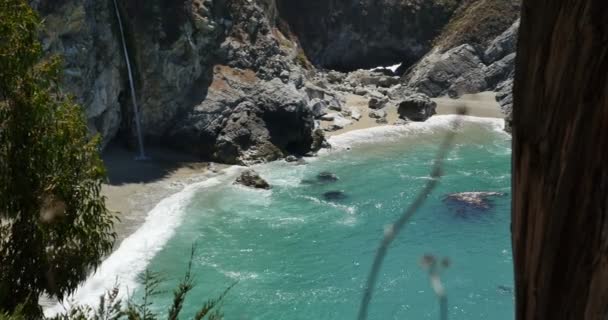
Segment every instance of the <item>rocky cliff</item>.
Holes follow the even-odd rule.
[[[496,90],[507,93],[514,75],[514,66],[517,35],[519,23],[518,19],[520,8],[519,1],[507,0],[481,0],[464,2],[435,41],[435,47],[428,53],[408,71],[404,78],[406,85],[412,89],[434,97],[448,94],[452,97],[457,97],[463,94],[492,90]],[[507,114],[510,110],[509,98],[499,94],[501,104]]]
[[[72,1],[36,0],[31,2],[32,6],[40,11],[44,19],[44,27],[42,31],[43,45],[46,51],[62,54],[65,69],[64,76],[64,86],[66,90],[74,95],[78,102],[84,106],[91,133],[99,133],[103,138],[104,145],[117,134],[122,120],[121,104],[119,100],[124,95],[125,81],[125,66],[119,51],[119,43],[115,36],[115,25],[113,16],[106,1]]]
[[[427,0],[423,1],[365,0],[279,0],[278,4],[282,19],[297,36],[306,54],[316,66],[343,71],[350,71],[362,68],[370,68],[402,62],[406,65],[410,65],[422,57],[432,46],[432,41],[441,31],[457,8],[461,0]]]
[[[429,108],[419,111],[430,115],[434,109],[423,97],[407,98],[416,92],[434,96],[445,94],[453,95],[509,87],[508,79],[512,77],[517,10],[516,2],[493,0],[431,0],[427,1],[357,0],[178,0],[117,0],[124,25],[130,60],[133,64],[137,98],[140,102],[143,132],[146,142],[178,148],[208,159],[229,163],[250,163],[277,159],[290,154],[301,155],[314,152],[324,145],[322,129],[335,129],[348,122],[357,121],[360,113],[348,106],[350,96],[359,95],[379,103],[379,109],[388,104],[400,105],[405,100],[417,100]],[[123,53],[112,0],[31,0],[32,4],[46,20],[42,36],[47,52],[63,54],[65,62],[65,86],[85,108],[92,133],[101,133],[105,145],[114,138],[133,143],[134,126]],[[359,71],[347,73],[326,70],[348,71],[393,63],[402,63],[400,70]],[[372,115],[383,121],[381,109]],[[321,119],[334,121],[332,125],[324,126]],[[490,25],[489,29],[480,28],[480,24]]]

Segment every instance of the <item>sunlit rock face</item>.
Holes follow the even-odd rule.
[[[65,91],[73,95],[79,103],[85,107],[85,111],[91,133],[101,135],[103,145],[107,144],[117,133],[122,120],[122,114],[119,99],[123,91],[124,73],[124,66],[119,45],[115,38],[113,14],[107,1],[36,0],[31,2],[32,6],[40,12],[44,19],[41,35],[44,50],[50,54],[58,54],[62,57],[65,70],[62,78]]]
[[[294,41],[280,32],[275,24],[277,11],[274,1],[220,1],[186,0],[176,1],[158,0],[146,1],[136,0],[126,2],[118,1],[134,76],[137,99],[140,105],[143,133],[147,143],[157,143],[177,147],[204,157],[229,162],[271,160],[289,153],[303,154],[311,150],[314,124],[306,111],[306,94],[300,91],[304,83],[303,61],[296,59],[298,48]],[[105,144],[118,135],[124,141],[131,142],[133,138],[133,115],[119,30],[112,0],[102,2],[65,0],[61,2],[41,0],[31,2],[46,20],[42,38],[49,54],[61,54],[66,61],[65,89],[78,98],[88,116],[92,133],[101,133]],[[243,101],[250,99],[254,88],[260,95],[251,110],[258,116],[260,124],[251,131],[247,142],[231,141],[235,125],[225,120],[243,112]],[[251,75],[251,78],[231,77],[231,81],[225,83],[225,74],[214,70],[232,70],[237,74]],[[294,115],[294,119],[284,122],[279,114]],[[223,88],[211,87],[213,83],[223,83]],[[252,87],[251,79],[255,79],[255,87]],[[214,69],[224,65],[226,69]],[[281,128],[280,123],[289,124]]]

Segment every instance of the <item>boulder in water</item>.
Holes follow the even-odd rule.
[[[338,181],[340,179],[334,173],[328,172],[322,172],[317,175],[317,180],[322,183],[329,183]]]
[[[512,295],[513,293],[513,288],[508,286],[503,285],[499,285],[497,288],[498,293],[503,294],[507,294]]]
[[[298,160],[298,158],[296,156],[290,155],[286,157],[285,160],[287,162],[297,162]]]
[[[343,191],[331,191],[323,193],[323,196],[325,200],[342,200],[347,198],[347,196],[345,192]]]
[[[489,210],[493,205],[490,197],[503,196],[505,193],[495,192],[462,192],[460,193],[453,193],[448,195],[444,198],[444,202],[449,205],[455,208],[457,212],[461,214],[466,212],[468,208],[482,211]]]
[[[252,170],[246,170],[235,180],[235,184],[238,184],[253,188],[260,189],[265,189],[267,190],[271,188],[268,182],[263,179],[256,171]]]

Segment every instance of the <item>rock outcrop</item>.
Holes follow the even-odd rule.
[[[263,179],[256,171],[252,170],[246,170],[235,180],[234,184],[237,184],[252,188],[259,189],[263,189],[267,190],[272,188],[271,187],[268,182]]]
[[[122,121],[122,115],[120,99],[125,95],[125,69],[119,45],[113,32],[115,28],[113,14],[107,3],[93,0],[71,1],[33,0],[30,4],[44,16],[44,26],[41,31],[43,48],[48,52],[60,54],[63,60],[64,68],[63,85],[66,91],[74,95],[77,102],[84,106],[89,128],[92,134],[101,134],[103,147],[117,134]]]
[[[398,113],[400,118],[404,120],[417,121],[424,121],[436,113],[436,103],[427,96],[423,94],[414,94],[402,100],[398,107]]]
[[[434,0],[422,1],[364,0],[278,0],[278,7],[282,18],[298,38],[305,52],[314,64],[321,67],[346,71],[404,62],[408,66],[424,55],[430,48],[430,43],[440,32],[458,6],[459,1],[438,1]]]
[[[512,0],[431,1],[347,0],[182,0],[173,2],[162,0],[118,1],[134,72],[145,143],[178,148],[207,159],[228,163],[247,164],[273,160],[290,155],[303,156],[328,146],[322,131],[338,130],[369,115],[368,107],[378,110],[371,115],[380,123],[387,123],[385,109],[401,106],[403,118],[420,122],[433,114],[434,107],[428,101],[415,107],[410,103],[418,92],[433,97],[446,94],[453,96],[485,90],[500,90],[499,99],[506,112],[510,107],[510,93],[517,26],[511,13],[500,9],[517,7]],[[113,1],[29,0],[46,20],[42,38],[46,52],[61,54],[65,60],[65,87],[85,108],[91,132],[101,134],[104,145],[116,137],[133,144],[134,130],[131,101]],[[354,95],[365,101],[365,109],[352,107],[346,100]],[[488,29],[469,22],[483,13]],[[401,62],[401,67],[352,70]]]
[[[495,90],[499,84],[513,78],[514,74],[516,30],[520,22],[516,21],[513,25],[495,39],[482,52],[477,44],[463,44],[443,52],[440,48],[436,48],[413,67],[404,80],[410,89],[435,97],[446,95],[453,97],[458,97],[464,94]]]
[[[156,143],[179,148],[206,158],[229,163],[246,163],[273,160],[288,154],[304,154],[317,148],[313,142],[323,140],[313,136],[314,128],[313,116],[308,105],[309,97],[303,89],[305,66],[298,59],[298,47],[295,41],[282,34],[275,24],[278,12],[274,1],[219,1],[185,0],[174,3],[160,0],[142,1],[120,2],[120,12],[123,18],[141,112],[143,134],[147,143]],[[112,2],[36,0],[31,3],[45,16],[46,26],[43,36],[46,49],[51,53],[61,53],[66,59],[66,87],[85,107],[93,133],[100,132],[105,144],[120,132],[129,141],[133,136],[132,114],[123,59]]]
[[[516,0],[486,0],[464,2],[454,15],[436,42],[436,47],[427,54],[406,73],[403,80],[409,89],[423,93],[433,97],[448,95],[452,97],[458,97],[464,94],[486,91],[498,91],[497,99],[503,111],[507,117],[507,131],[509,127],[509,121],[512,103],[512,80],[514,76],[515,55],[519,20],[520,3]]]
[[[123,1],[122,13],[132,61],[135,71],[138,100],[140,105],[142,129],[147,141],[152,143],[165,140],[167,132],[172,128],[178,118],[204,99],[208,87],[212,80],[215,55],[229,27],[229,22],[225,17],[229,11],[224,1],[183,0],[179,1],[149,0],[138,0],[134,1]],[[132,130],[132,120],[128,118],[124,125],[126,130]],[[127,136],[133,136],[130,131]],[[131,112],[124,113],[130,116]]]
[[[202,156],[210,156],[215,160],[226,163],[248,164],[263,161],[275,160],[290,154],[303,155],[309,152],[318,150],[313,138],[314,124],[313,112],[307,106],[306,95],[292,84],[285,85],[279,78],[264,82],[252,71],[245,71],[225,66],[216,66],[213,80],[206,98],[175,125],[174,129],[169,133],[170,141],[179,147]]]
[[[472,214],[484,212],[490,209],[494,206],[493,198],[504,195],[504,193],[496,192],[463,192],[461,193],[456,193],[450,194],[444,197],[443,201],[458,217],[468,217]]]

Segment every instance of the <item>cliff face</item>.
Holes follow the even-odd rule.
[[[224,35],[226,22],[223,15],[225,10],[221,1],[182,0],[178,1],[156,0],[118,1],[124,4],[121,11],[126,27],[126,35],[135,72],[137,95],[142,111],[142,129],[149,142],[162,140],[177,118],[182,114],[188,112],[192,105],[204,98],[207,88],[211,82],[214,54],[217,50]],[[125,128],[129,131],[132,127],[130,118],[125,123]]]
[[[406,65],[412,64],[424,55],[431,47],[432,41],[447,23],[461,0],[396,1],[387,0],[279,0],[278,5],[281,17],[296,35],[309,58],[317,66],[344,71],[394,64],[402,62]]]
[[[146,142],[176,147],[206,158],[231,163],[247,163],[272,160],[288,155],[313,152],[323,145],[323,134],[318,131],[319,102],[341,112],[339,116],[350,117],[351,110],[342,108],[344,95],[359,91],[375,99],[390,93],[391,99],[404,97],[413,90],[434,96],[448,92],[459,94],[495,88],[511,76],[515,27],[503,34],[517,16],[498,19],[491,32],[484,31],[476,37],[461,36],[475,29],[463,24],[481,10],[475,6],[499,0],[442,1],[344,0],[289,1],[285,0],[117,0],[123,22],[132,64]],[[117,137],[132,144],[134,135],[131,100],[119,31],[112,1],[31,0],[46,20],[42,36],[47,52],[63,54],[66,63],[65,86],[86,109],[91,131],[103,135],[104,144]],[[316,68],[350,69],[404,62],[400,72],[413,65],[401,81],[391,72],[381,74],[353,73],[349,76]]]
[[[448,94],[454,98],[466,93],[474,93],[487,90],[493,90],[506,80],[513,78],[516,43],[516,39],[519,23],[517,19],[520,10],[518,1],[492,0],[468,1],[462,5],[437,39],[435,47],[408,72],[404,79],[407,85],[413,89],[434,97]]]
[[[132,63],[138,100],[141,108],[142,130],[148,142],[165,144],[179,147],[202,156],[230,163],[263,160],[272,160],[292,152],[305,153],[313,149],[312,141],[314,125],[311,117],[307,118],[305,94],[297,90],[303,86],[302,67],[296,63],[297,47],[274,27],[277,11],[274,1],[219,1],[185,0],[181,1],[151,0],[119,2]],[[59,53],[64,57],[66,68],[64,80],[66,89],[75,95],[86,109],[92,133],[101,133],[105,144],[118,134],[129,141],[134,137],[132,109],[119,31],[112,1],[62,1],[38,0],[31,3],[45,17],[45,27],[42,36],[46,49],[51,53]],[[267,120],[277,116],[273,113],[283,113],[296,119],[291,124],[296,134],[269,133],[273,127]],[[240,127],[228,124],[228,120],[243,112],[257,114]],[[251,127],[248,134],[243,133],[245,127]]]
[[[115,136],[119,129],[122,118],[121,106],[119,99],[124,91],[124,65],[114,33],[115,26],[112,12],[108,6],[108,2],[91,0],[79,1],[71,1],[37,0],[32,2],[32,6],[40,11],[45,20],[45,26],[42,31],[43,45],[47,51],[62,54],[65,68],[64,79],[64,85],[67,91],[73,94],[79,103],[85,107],[86,114],[91,132],[101,134],[104,145]]]

